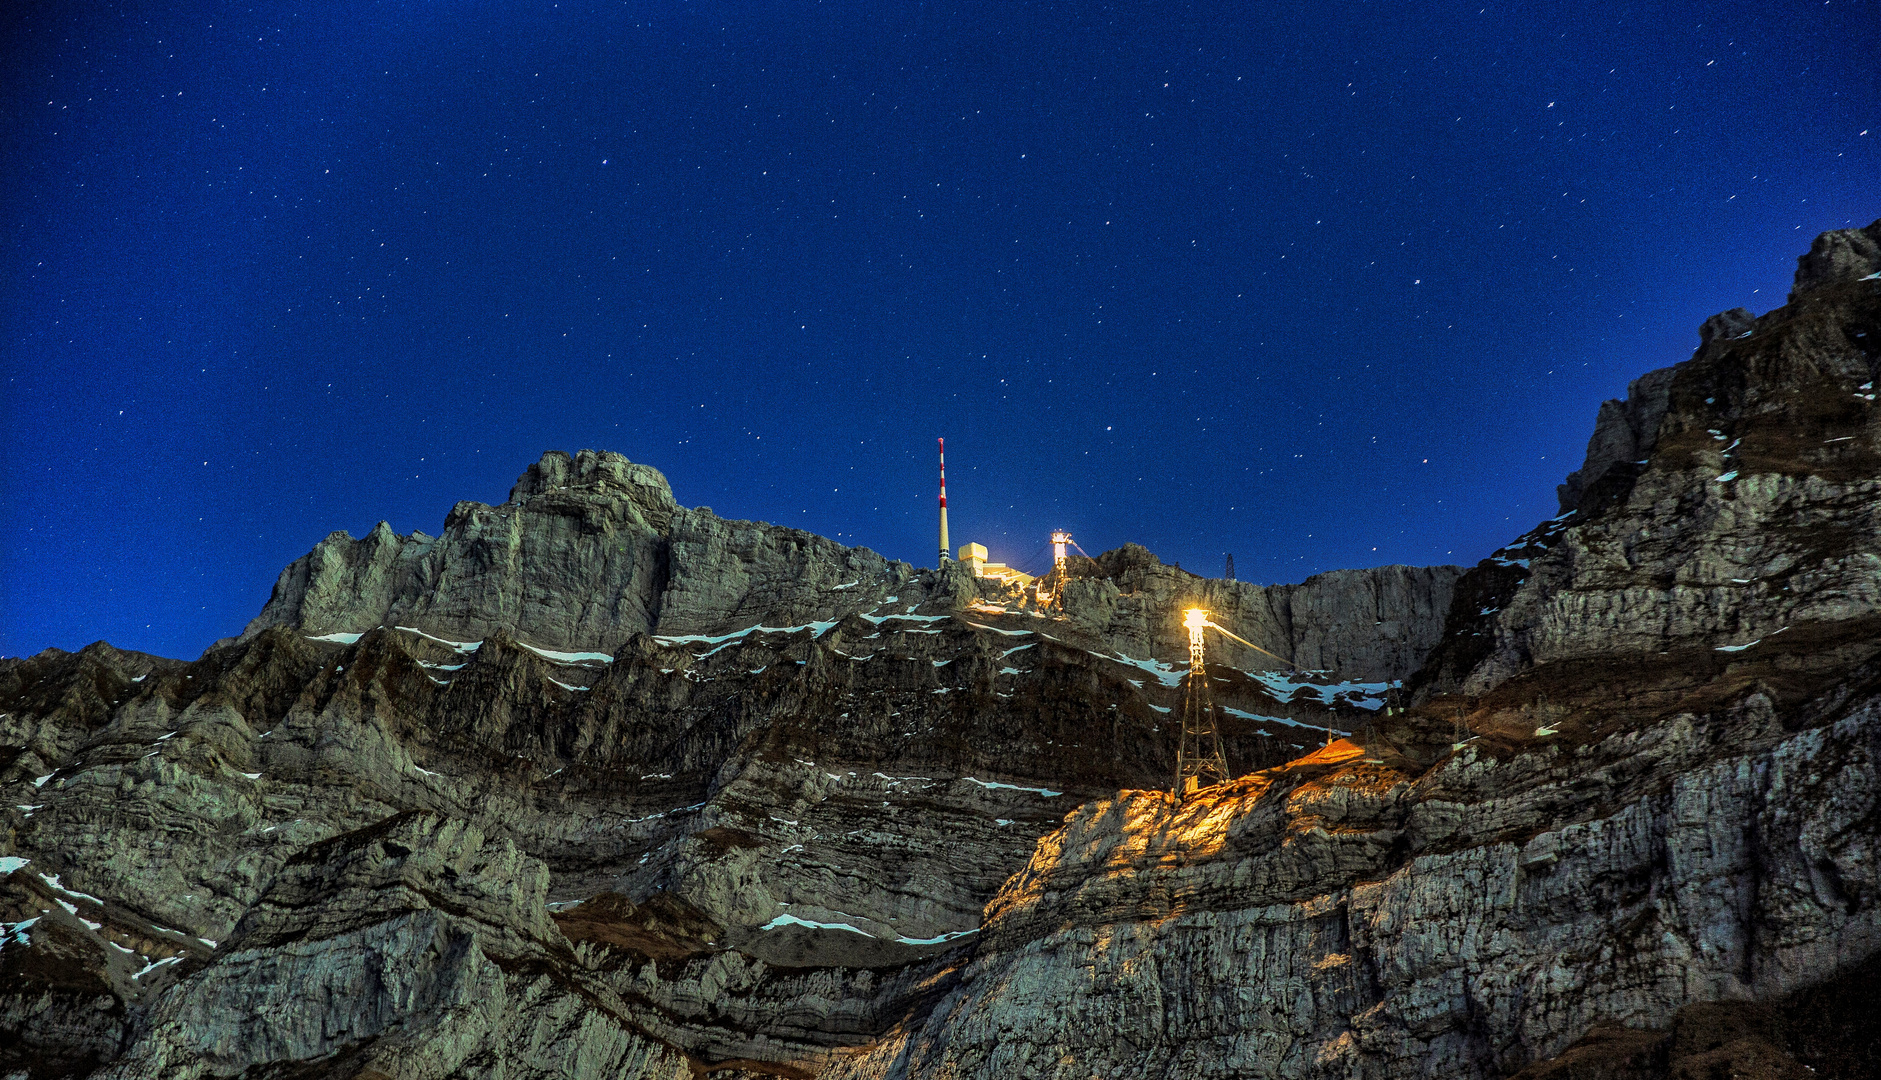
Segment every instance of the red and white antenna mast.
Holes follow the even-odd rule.
[[[946,495],[944,437],[939,440],[940,468],[939,513],[939,561],[942,566],[949,561],[950,553],[947,513],[947,500]]]

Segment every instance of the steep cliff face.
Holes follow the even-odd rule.
[[[956,567],[919,572],[800,533],[674,508],[656,474],[611,455],[550,455],[529,470],[503,507],[458,506],[440,537],[331,538],[288,571],[257,624],[188,665],[96,647],[0,663],[8,762],[6,959],[20,974],[0,996],[0,1070],[28,1065],[45,1075],[228,1075],[312,1068],[338,1075],[668,1076],[702,1069],[807,1075],[876,1038],[950,986],[989,900],[1072,805],[1119,790],[1170,784],[1179,677],[1178,602],[1217,596],[1272,617],[1277,650],[1304,628],[1381,667],[1372,681],[1225,665],[1212,671],[1231,763],[1241,771],[1278,763],[1375,715],[1387,682],[1410,669],[1404,644],[1334,627],[1337,588],[1298,587],[1321,606],[1297,617],[1289,591],[1200,581],[1134,548],[1078,582],[1101,600],[1055,612]],[[1396,636],[1433,641],[1447,573],[1390,570],[1325,576],[1366,588],[1368,629],[1383,602]]]
[[[1864,963],[1881,948],[1876,786],[1881,737],[1872,634],[1821,664],[1805,648],[1782,658],[1791,678],[1780,695],[1758,686],[1758,674],[1719,664],[1711,679],[1641,687],[1664,701],[1646,717],[1628,716],[1552,685],[1557,731],[1538,736],[1531,706],[1508,701],[1472,713],[1462,745],[1420,743],[1336,747],[1180,803],[1162,792],[1129,793],[1083,805],[991,902],[975,958],[948,998],[829,1076],[1082,1077],[1097,1075],[1439,1077],[1502,1076],[1565,1050],[1599,1023],[1662,1029],[1692,1002],[1777,999]],[[1852,676],[1869,687],[1853,709],[1843,679]]]
[[[1876,439],[1875,381],[1881,373],[1881,322],[1874,305],[1881,222],[1866,229],[1825,233],[1800,261],[1791,303],[1756,319],[1739,309],[1707,321],[1701,347],[1688,362],[1636,379],[1626,402],[1603,404],[1585,466],[1563,487],[1563,513],[1484,562],[1461,581],[1442,650],[1416,682],[1422,687],[1479,694],[1536,665],[1692,648],[1753,648],[1777,635],[1868,618],[1881,602],[1881,446]]]
[[[1335,748],[1180,802],[1162,793],[1126,793],[1082,806],[989,905],[975,957],[947,998],[829,1076],[1328,1076],[1563,1076],[1796,1075],[1849,1060],[1782,1017],[1813,986],[1870,972],[1881,944],[1876,771],[1881,739],[1881,523],[1875,518],[1881,439],[1873,405],[1881,334],[1881,223],[1857,233],[1830,234],[1803,260],[1792,304],[1753,321],[1740,311],[1709,321],[1694,359],[1635,381],[1630,401],[1603,406],[1586,465],[1563,489],[1565,509],[1461,578],[1442,643],[1416,680],[1420,705]],[[1774,1002],[1736,1018],[1737,1034],[1692,1046],[1711,1002]]]
[[[1563,488],[1564,511],[1472,569],[1376,567],[1270,587],[1195,578],[1132,545],[1072,564],[1058,610],[955,567],[923,571],[804,533],[679,507],[658,472],[610,454],[545,455],[499,506],[459,503],[439,537],[335,534],[287,570],[248,631],[187,664],[108,648],[0,661],[0,1074],[45,1077],[966,1077],[1217,1076],[1667,1077],[1754,1066],[1775,1077],[1863,1063],[1858,1020],[1821,1002],[1872,983],[1881,945],[1881,595],[1881,434],[1873,419],[1881,319],[1880,224],[1816,241],[1785,309],[1713,318],[1692,361],[1638,379],[1627,402],[1603,406],[1586,464]],[[1211,652],[1210,680],[1237,780],[1180,802],[1167,794],[1184,653],[1179,610],[1195,604],[1306,673],[1235,645]]]

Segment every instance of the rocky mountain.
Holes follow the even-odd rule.
[[[546,454],[498,506],[460,502],[437,535],[333,534],[285,571],[255,622],[189,664],[96,646],[0,663],[0,1076],[61,1077],[1494,1077],[1875,1076],[1881,696],[1881,428],[1873,419],[1881,344],[1881,224],[1818,238],[1783,309],[1713,317],[1692,359],[1644,377],[1600,411],[1585,465],[1562,486],[1562,512],[1471,569],[1379,567],[1268,587],[1194,577],[1133,546],[1071,562],[1059,608],[951,566],[922,570],[806,533],[680,507],[660,473],[610,453]],[[1210,679],[1237,779],[1180,801],[1167,793],[1186,650],[1178,612],[1196,603],[1286,664],[1233,644],[1211,652]]]
[[[970,577],[957,565],[950,574],[926,571],[796,529],[719,518],[708,508],[679,507],[663,474],[613,453],[584,451],[573,456],[551,451],[525,472],[500,507],[460,501],[447,516],[441,536],[398,536],[383,522],[361,540],[337,531],[282,572],[265,607],[237,641],[249,642],[271,626],[291,626],[311,636],[357,635],[378,627],[410,627],[440,638],[469,641],[500,633],[545,650],[610,654],[637,635],[674,638],[758,627],[809,626],[887,609],[956,611],[981,599],[1023,607],[1019,594]],[[1185,632],[1167,613],[1183,597],[1208,603],[1257,643],[1305,668],[1381,682],[1409,675],[1436,642],[1459,568],[1385,567],[1320,574],[1299,585],[1271,587],[1204,579],[1163,564],[1142,547],[1128,545],[1097,560],[1072,558],[1074,577],[1064,608],[1069,631],[1140,656],[1186,657]],[[1231,643],[1246,667],[1275,665]]]

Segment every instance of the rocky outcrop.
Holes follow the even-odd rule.
[[[1604,404],[1585,467],[1566,485],[1564,513],[1491,557],[1462,581],[1445,640],[1417,685],[1479,694],[1530,667],[1615,654],[1653,654],[1683,647],[1754,648],[1774,635],[1870,617],[1881,598],[1881,424],[1877,419],[1874,382],[1881,373],[1881,320],[1875,309],[1881,282],[1865,274],[1859,251],[1881,231],[1879,222],[1865,231],[1827,234],[1801,262],[1793,303],[1749,322],[1733,311],[1706,324],[1738,331],[1711,335],[1689,361],[1637,379],[1625,405]]]
[[[1607,496],[1612,487],[1632,477],[1656,445],[1659,427],[1666,413],[1672,368],[1657,370],[1630,382],[1626,399],[1605,401],[1600,407],[1582,468],[1570,474],[1557,490],[1562,513],[1578,510],[1584,498],[1590,496],[1596,503]],[[1707,329],[1716,329],[1715,324],[1727,316],[1715,316],[1705,324]]]
[[[266,606],[243,633],[247,640],[271,625],[295,626],[311,634],[362,633],[377,627],[409,626],[454,640],[478,640],[499,631],[543,648],[610,652],[635,634],[694,632],[741,619],[791,625],[836,617],[901,591],[922,598],[911,567],[798,530],[718,518],[707,509],[679,508],[663,475],[615,454],[583,451],[573,456],[553,451],[526,470],[502,506],[460,501],[447,517],[440,537],[416,533],[400,538],[383,521],[361,540],[336,532],[283,571]]]
[[[1881,219],[1862,229],[1834,230],[1820,234],[1814,241],[1809,252],[1798,257],[1798,265],[1789,299],[1792,304],[1803,294],[1820,286],[1870,278],[1881,273]]]
[[[1712,1001],[1778,1001],[1870,965],[1881,948],[1874,773],[1881,750],[1881,523],[1874,518],[1881,463],[1872,405],[1881,332],[1881,284],[1842,265],[1823,281],[1805,267],[1794,303],[1747,324],[1741,312],[1715,319],[1693,360],[1638,381],[1626,405],[1609,403],[1569,507],[1461,577],[1441,643],[1415,681],[1419,706],[1370,727],[1361,740],[1187,799],[1133,792],[1082,806],[990,904],[974,960],[947,998],[829,1076],[1431,1076],[1574,1075],[1607,1031],[1643,1032],[1614,1057],[1639,1077],[1754,1060],[1785,1076],[1831,1054],[1761,1035],[1697,1048],[1655,1037]]]
[[[501,507],[459,502],[438,536],[397,536],[383,522],[360,541],[336,532],[283,572],[267,605],[242,635],[247,641],[269,626],[294,626],[313,636],[360,634],[377,627],[408,627],[449,640],[474,641],[499,633],[545,650],[612,652],[636,634],[670,636],[809,625],[882,609],[891,596],[907,610],[959,611],[979,601],[1029,611],[1032,599],[969,576],[957,564],[928,572],[798,530],[719,518],[709,510],[678,507],[662,474],[614,454],[583,451],[574,456],[552,451],[528,469]],[[1397,681],[1416,669],[1437,639],[1459,567],[1388,567],[1330,572],[1289,587],[1204,579],[1163,564],[1142,547],[1128,545],[1097,560],[1080,559],[1061,608],[1069,633],[1130,655],[1180,662],[1187,654],[1178,611],[1191,604],[1210,606],[1252,640],[1297,666],[1357,681]],[[1226,642],[1224,657],[1246,670],[1276,667],[1273,659]]]
[[[0,816],[22,864],[9,880],[32,893],[6,921],[60,920],[62,898],[94,922],[93,960],[127,967],[109,991],[86,996],[44,987],[0,1002],[0,1026],[62,1033],[32,1059],[110,1062],[127,1051],[113,1076],[202,1067],[218,1074],[295,1067],[480,1075],[477,1069],[589,1075],[513,1049],[575,1036],[577,1001],[599,994],[624,1021],[601,1019],[602,1062],[757,1063],[813,1071],[840,1049],[873,1040],[932,996],[978,930],[981,909],[1072,804],[1119,789],[1170,783],[1177,668],[1090,645],[1071,621],[987,604],[956,614],[917,612],[899,596],[829,624],[630,638],[611,655],[540,650],[497,631],[474,643],[397,627],[335,637],[275,625],[185,665],[85,654],[6,662],[8,730],[22,741],[0,783],[18,795]],[[1350,730],[1372,714],[1342,701],[1283,704],[1268,683],[1225,666],[1217,674],[1231,761],[1241,770],[1280,762],[1318,738],[1321,723]],[[233,1000],[267,1001],[270,1017],[297,1001],[270,980],[289,979],[347,997],[387,993],[266,1039],[224,1014]],[[547,928],[545,903],[564,912],[566,944]],[[494,909],[488,892],[528,886]]]
[[[293,856],[211,959],[159,996],[130,1052],[97,1075],[110,1078],[226,1076],[312,1064],[328,1075],[434,1077],[517,1075],[516,1046],[530,1046],[526,1075],[545,1077],[690,1076],[684,1054],[635,1028],[618,1000],[598,981],[580,979],[572,948],[546,914],[547,870],[503,841],[492,842],[472,825],[413,811],[310,846]]]

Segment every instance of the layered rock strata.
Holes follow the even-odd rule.
[[[0,948],[24,973],[58,971],[71,955],[102,974],[82,993],[61,978],[23,977],[0,1007],[0,1031],[30,1050],[0,1066],[116,1063],[111,1074],[223,1075],[304,1065],[406,1076],[491,1075],[528,1066],[544,1075],[666,1075],[668,1069],[821,1068],[838,1049],[869,1042],[934,994],[978,929],[981,909],[1071,805],[1112,790],[1169,783],[1180,668],[1113,648],[1071,618],[996,604],[955,572],[928,576],[940,601],[912,589],[832,621],[629,638],[611,653],[546,650],[496,632],[468,642],[398,625],[357,634],[269,626],[187,665],[96,647],[0,663],[13,809],[4,810],[18,941]],[[1374,692],[1225,667],[1212,671],[1232,761],[1243,770],[1277,762],[1373,716]],[[269,1017],[294,1008],[308,986],[325,1004],[267,1039],[230,1002],[262,1002]],[[563,1058],[564,1040],[592,1040],[607,1052]],[[473,899],[528,883],[500,909]],[[520,1059],[515,1048],[547,1041],[559,1048]],[[606,1005],[584,1021],[580,1001]]]
[[[1636,381],[1629,403],[1604,406],[1585,466],[1563,489],[1564,509],[1459,580],[1442,642],[1414,681],[1419,705],[1349,743],[1180,802],[1162,793],[1127,793],[1081,807],[989,905],[977,952],[946,999],[826,1076],[1138,1076],[1433,1077],[1699,1075],[1752,1066],[1772,1077],[1849,1063],[1844,1052],[1769,1018],[1824,983],[1860,981],[1881,953],[1881,830],[1875,773],[1881,748],[1880,431],[1873,405],[1881,358],[1881,225],[1822,238],[1802,263],[1791,304],[1755,320],[1737,311],[1710,321],[1694,359]],[[1730,1002],[1750,1030],[1694,1048],[1687,1034],[1713,1003]]]

